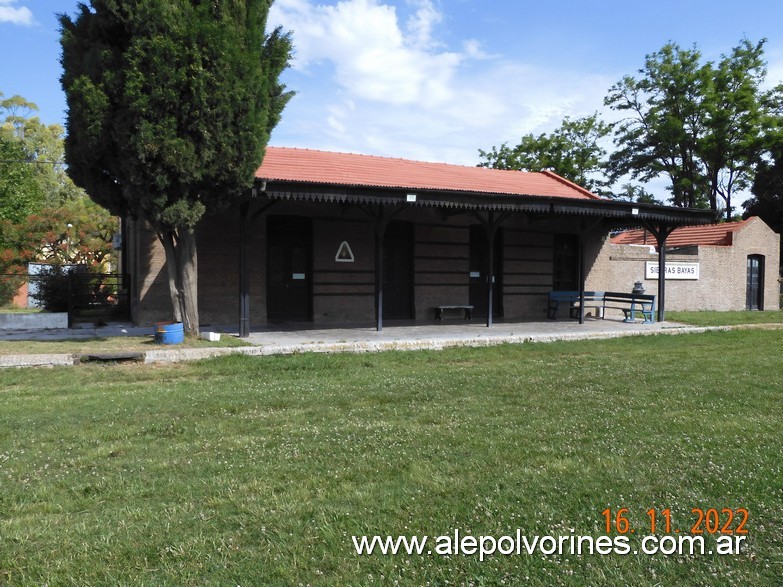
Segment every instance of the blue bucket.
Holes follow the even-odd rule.
[[[167,345],[176,344],[184,343],[184,333],[183,324],[180,322],[176,323],[162,322],[155,325],[155,335],[154,340],[156,344],[163,344]]]

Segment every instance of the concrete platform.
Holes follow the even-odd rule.
[[[650,324],[626,323],[620,320],[589,319],[581,325],[571,320],[535,322],[498,323],[489,328],[477,322],[463,322],[420,324],[390,323],[379,333],[373,326],[351,325],[313,329],[311,325],[271,325],[254,331],[247,340],[247,345],[237,347],[183,348],[175,345],[146,350],[140,360],[146,363],[170,363],[233,354],[256,356],[310,352],[330,353],[339,352],[373,352],[391,350],[404,350],[441,349],[460,346],[475,347],[509,343],[516,344],[565,340],[602,339],[641,335],[674,334],[712,330],[728,330],[728,327],[698,328],[670,322]],[[100,338],[120,336],[153,336],[152,328],[115,324],[104,327],[91,329],[69,329],[6,333],[0,332],[0,340],[58,340]],[[79,356],[53,353],[52,355],[7,355],[0,357],[0,367],[11,367],[79,364]],[[207,329],[237,337],[237,329],[230,327],[219,328],[213,325]]]
[[[271,326],[254,330],[248,339],[251,344],[266,347],[295,347],[304,351],[333,347],[337,350],[373,350],[431,348],[444,348],[450,346],[483,346],[502,343],[547,342],[558,340],[572,340],[654,334],[665,332],[690,330],[688,326],[670,322],[649,324],[637,323],[626,323],[620,320],[587,319],[583,325],[571,320],[532,322],[499,322],[490,327],[478,322],[455,321],[429,324],[389,323],[379,333],[373,326],[340,326],[314,329],[306,327],[286,326]]]

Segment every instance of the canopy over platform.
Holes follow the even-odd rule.
[[[255,174],[257,189],[271,199],[287,199],[360,204],[383,204],[519,212],[592,216],[617,220],[617,226],[642,226],[645,221],[663,221],[676,226],[706,224],[716,221],[712,211],[625,202],[601,197],[549,171],[533,172],[503,170],[372,156],[277,147],[268,147],[262,164]]]

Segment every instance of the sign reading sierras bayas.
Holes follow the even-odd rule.
[[[684,263],[672,262],[665,264],[666,273],[665,276],[666,279],[699,280],[699,263]],[[652,262],[648,261],[646,264],[646,279],[656,280],[659,276],[659,266],[657,262]]]

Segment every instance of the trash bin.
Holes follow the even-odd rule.
[[[156,344],[163,344],[167,345],[176,344],[184,343],[184,333],[183,324],[180,322],[173,323],[169,322],[161,322],[155,324],[155,335],[154,340]]]

